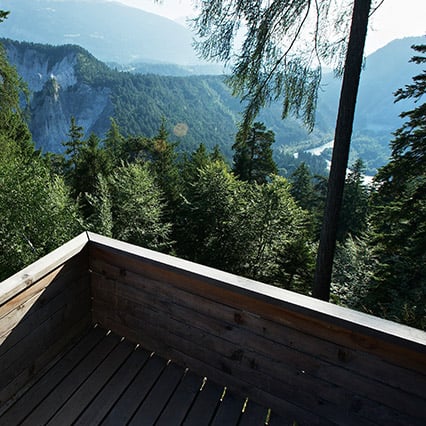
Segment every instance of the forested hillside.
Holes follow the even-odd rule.
[[[202,142],[209,148],[218,145],[229,160],[232,155],[231,148],[243,107],[237,99],[232,97],[223,76],[188,76],[182,77],[122,72],[111,69],[78,46],[52,46],[3,40],[10,60],[29,87],[31,94],[29,123],[36,146],[44,151],[61,152],[72,115],[83,127],[87,137],[92,131],[103,137],[109,126],[109,117],[114,117],[124,135],[143,134],[151,138],[160,126],[163,117],[166,121],[166,126],[172,140],[179,143],[179,151],[194,150]],[[367,58],[366,67],[361,82],[361,91],[352,146],[352,163],[358,158],[363,158],[368,174],[375,174],[376,168],[386,163],[389,153],[388,142],[392,132],[400,123],[398,116],[403,106],[393,103],[392,93],[416,72],[418,66],[408,63],[410,45],[417,39],[407,39],[394,42]],[[261,112],[259,119],[275,132],[274,156],[283,173],[294,170],[299,162],[292,159],[293,154],[332,141],[340,81],[326,75],[322,85],[323,89],[319,95],[316,126],[311,134],[301,123],[293,118],[281,119],[281,108],[279,104],[275,104]],[[320,161],[323,167],[330,154],[326,151],[321,159],[310,159],[311,164]],[[409,108],[413,102],[409,102],[403,108]]]
[[[327,180],[325,176],[314,176],[305,163],[301,163],[287,179],[276,175],[277,167],[271,155],[276,134],[262,123],[254,123],[249,134],[239,133],[232,144],[233,164],[226,162],[220,148],[208,149],[202,144],[183,155],[172,142],[164,121],[160,123],[152,137],[141,134],[124,135],[115,120],[111,121],[104,137],[93,132],[84,137],[84,129],[74,117],[70,119],[62,154],[41,153],[35,150],[31,135],[19,106],[19,96],[23,89],[15,70],[9,65],[4,51],[0,49],[0,67],[2,78],[0,85],[0,277],[4,278],[86,229],[168,253],[305,294],[310,294]],[[332,288],[332,301],[424,329],[426,325],[425,238],[425,154],[424,138],[425,104],[418,105],[404,115],[404,126],[400,128],[391,144],[392,160],[379,171],[374,188],[363,186],[363,161],[356,161],[347,177]],[[138,80],[126,74],[115,75],[99,62],[80,63],[76,76],[94,85],[108,83],[111,90],[117,82],[106,79],[110,74],[131,88],[137,87]],[[424,71],[408,86],[398,92],[398,99],[419,98],[424,94]],[[421,46],[417,48],[416,62],[424,65],[426,48]],[[151,76],[151,82],[154,87],[159,77]]]
[[[28,84],[31,94],[30,109],[31,119],[29,125],[37,146],[45,151],[61,152],[71,116],[75,117],[88,136],[92,130],[102,136],[107,131],[110,117],[114,117],[125,135],[143,134],[150,137],[154,135],[164,117],[172,138],[177,141],[182,151],[195,149],[200,142],[211,148],[218,144],[229,158],[242,107],[238,99],[232,97],[223,76],[196,76],[182,77],[132,74],[111,69],[78,46],[52,46],[3,40],[10,60],[17,68],[18,72]],[[294,118],[282,122],[278,108],[274,108],[263,113],[277,133],[277,145],[292,145],[293,149],[299,144],[306,145],[306,139],[322,140],[321,132],[310,135]]]
[[[103,136],[109,127],[109,118],[114,117],[125,135],[140,134],[153,136],[160,125],[162,118],[166,118],[171,134],[177,125],[175,140],[179,138],[183,149],[196,147],[201,141],[213,147],[217,144],[224,148],[230,145],[236,126],[238,102],[231,97],[222,77],[214,76],[180,78],[151,75],[138,75],[112,70],[92,56],[86,51],[76,46],[51,46],[13,42],[5,39],[4,44],[11,62],[17,66],[18,72],[28,84],[31,92],[30,110],[31,114],[30,127],[37,145],[45,151],[58,152],[62,151],[62,143],[65,139],[71,115],[82,124],[87,135],[93,131]],[[183,130],[179,131],[179,125]]]
[[[289,111],[301,118],[308,127],[313,125],[320,71],[313,69],[312,53],[319,58],[336,53],[333,39],[314,37],[313,45],[291,57],[287,56],[299,33],[299,17],[304,25],[310,4],[288,3],[288,7],[274,9],[276,2],[233,2],[230,9],[215,8],[215,2],[202,2],[198,26],[205,57],[228,57],[233,33],[243,16],[250,29],[228,83],[249,104],[244,124],[236,129],[241,106],[219,76],[179,77],[134,74],[111,69],[82,48],[74,45],[51,46],[5,41],[7,52],[0,49],[0,278],[7,277],[85,229],[167,253],[420,328],[426,329],[426,199],[425,102],[425,81],[426,45],[418,44],[408,51],[415,66],[396,92],[397,106],[405,109],[400,124],[392,129],[379,113],[389,111],[388,89],[374,93],[374,80],[366,79],[368,103],[358,102],[358,133],[353,138],[372,148],[386,139],[391,155],[369,186],[364,185],[365,163],[361,158],[347,164],[356,97],[356,93],[369,14],[369,2],[353,2],[354,12],[350,35],[330,176],[306,149],[330,141],[335,105],[333,100],[325,101],[326,109],[318,109],[315,130],[309,135],[296,120],[281,120]],[[337,17],[344,35],[350,21],[319,7],[316,16],[319,34]],[[318,292],[318,267],[314,275],[315,258],[321,260],[329,258],[323,290]],[[297,29],[288,52],[281,55],[282,35]],[[387,70],[384,57],[376,64],[379,78],[383,80]],[[282,98],[282,106],[274,102],[257,116],[259,107]],[[283,21],[291,26],[275,33]],[[0,9],[0,24],[9,14]],[[369,156],[368,169],[375,168]],[[389,78],[393,85],[401,80]],[[53,11],[44,8],[43,16]],[[44,136],[52,145],[42,143]],[[328,226],[333,232],[323,233]]]

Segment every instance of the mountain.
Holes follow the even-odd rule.
[[[202,142],[211,147],[217,144],[229,154],[235,132],[239,102],[231,96],[221,76],[185,77],[172,77],[134,74],[112,70],[81,47],[73,45],[55,46],[13,41],[4,39],[0,41],[4,45],[10,62],[15,65],[19,74],[27,83],[31,93],[29,106],[30,118],[30,129],[37,147],[44,151],[59,152],[63,150],[62,142],[66,141],[71,116],[75,117],[77,123],[84,127],[87,137],[92,131],[103,137],[110,125],[110,117],[115,117],[124,134],[152,136],[158,131],[163,117],[167,120],[172,138],[174,129],[184,126],[189,131],[179,137],[182,149],[192,149]]]
[[[125,135],[153,136],[158,130],[163,116],[166,120],[172,140],[179,141],[181,150],[192,150],[202,142],[208,147],[219,145],[226,155],[232,155],[231,150],[242,106],[238,100],[232,97],[221,76],[192,76],[182,77],[122,72],[110,68],[80,47],[71,45],[53,47],[39,44],[2,40],[11,63],[15,65],[32,92],[30,107],[31,122],[30,126],[36,145],[46,151],[59,152],[63,150],[61,143],[66,140],[71,115],[86,131],[86,137],[91,131],[103,136],[109,127],[109,118],[114,116]],[[367,164],[370,173],[387,161],[392,133],[401,123],[399,113],[412,107],[412,104],[393,103],[393,92],[411,82],[411,78],[420,72],[420,68],[408,62],[413,53],[410,47],[413,43],[423,43],[423,37],[395,41],[367,58],[362,77],[352,144],[352,161],[360,156]],[[310,135],[296,119],[281,120],[281,107],[277,102],[261,112],[258,119],[276,134],[275,153],[291,153],[321,145],[331,140],[333,136],[340,82],[330,76],[325,76],[318,104],[316,128]],[[181,129],[187,130],[182,134]]]
[[[409,110],[415,106],[413,100],[406,100],[395,103],[394,93],[399,89],[412,82],[412,77],[421,72],[421,65],[409,62],[414,53],[410,46],[416,44],[425,44],[426,37],[410,37],[402,39],[395,40],[365,58],[363,70],[361,76],[355,115],[354,128],[351,146],[351,155],[350,162],[352,163],[358,158],[363,158],[369,174],[374,174],[376,169],[387,162],[390,154],[389,142],[393,139],[393,132],[403,124],[403,120],[399,116],[401,112]],[[318,111],[325,126],[334,127],[340,90],[340,80],[334,78],[332,73],[324,76],[318,103]],[[329,149],[326,158],[331,159],[331,153]]]
[[[102,61],[123,64],[136,61],[141,62],[157,62],[187,65],[200,63],[192,47],[192,34],[187,28],[169,19],[115,2],[103,0],[2,0],[1,8],[11,12],[8,18],[0,27],[0,37],[53,45],[77,44],[85,48]]]
[[[412,83],[412,77],[422,72],[422,66],[409,61],[415,53],[410,47],[415,44],[426,44],[426,37],[410,37],[396,40],[368,56],[362,78],[359,95],[360,101],[358,107],[355,125],[359,132],[369,131],[372,135],[386,132],[394,132],[402,123],[399,114],[414,106],[411,100],[395,103],[394,93],[400,88]]]
[[[401,124],[399,117],[400,113],[413,105],[411,101],[395,103],[393,94],[399,88],[411,83],[411,78],[421,71],[421,66],[409,62],[414,53],[410,47],[414,44],[426,43],[426,37],[409,37],[403,39],[395,40],[370,55],[365,59],[364,66],[361,76],[354,127],[357,132],[374,136],[386,134],[390,136]],[[319,109],[330,108],[330,126],[335,119],[340,86],[340,82],[330,74],[325,76],[322,84],[323,88],[319,98]]]
[[[62,142],[67,141],[71,115],[84,128],[86,138],[92,131],[103,137],[110,125],[110,117],[114,117],[125,135],[143,135],[151,138],[156,134],[161,124],[162,118],[166,119],[171,138],[179,142],[180,150],[194,150],[201,142],[211,149],[217,144],[228,158],[232,155],[231,147],[233,143],[242,107],[238,99],[232,97],[223,76],[212,75],[179,77],[121,72],[110,68],[81,47],[73,45],[55,46],[1,39],[10,62],[16,67],[19,74],[28,85],[31,94],[29,107],[30,127],[36,146],[44,151],[63,152]],[[311,144],[314,136],[319,143],[324,137],[318,130],[311,134],[293,118],[282,121],[280,108],[276,105],[261,113],[259,119],[270,125],[276,133],[277,146],[304,144],[308,138]],[[183,134],[178,130],[182,128],[187,129]]]

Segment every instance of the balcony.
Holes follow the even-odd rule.
[[[426,425],[426,333],[411,328],[196,264],[90,233],[84,233],[0,284],[0,425],[40,424],[235,425]]]

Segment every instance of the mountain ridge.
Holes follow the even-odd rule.
[[[86,129],[86,136],[93,131],[102,137],[110,126],[110,117],[115,117],[124,134],[152,137],[158,130],[162,118],[166,118],[172,139],[179,142],[181,150],[193,150],[201,142],[210,148],[217,144],[229,158],[242,106],[238,99],[232,97],[221,76],[190,76],[182,77],[134,74],[112,70],[80,46],[49,46],[38,44],[3,40],[10,60],[29,85],[32,92],[30,108],[31,114],[30,127],[37,145],[45,151],[59,152],[63,150],[61,143],[66,140],[71,115]],[[400,124],[399,113],[411,106],[394,104],[392,93],[400,87],[410,83],[417,69],[407,62],[412,55],[410,44],[422,42],[421,38],[410,39],[394,42],[377,52],[377,59],[368,57],[362,78],[352,145],[352,155],[370,161],[368,167],[373,169],[385,163],[392,134]],[[275,153],[294,152],[324,144],[332,139],[340,82],[333,79],[324,82],[325,93],[321,94],[318,103],[317,124],[312,135],[293,117],[282,121],[280,103],[274,104],[260,112],[258,119],[276,133]],[[386,69],[385,57],[391,55],[405,72],[399,73],[398,68]],[[174,127],[183,123],[189,128],[185,136],[174,136]],[[374,76],[375,60],[383,65],[384,71]],[[372,121],[373,112],[381,120]]]

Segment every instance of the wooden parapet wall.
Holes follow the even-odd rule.
[[[5,402],[19,391],[76,339],[94,322],[169,359],[260,403],[267,406],[288,420],[282,424],[314,425],[426,425],[426,333],[263,284],[93,234],[83,234],[4,282],[0,286],[0,416]]]
[[[95,235],[89,234],[89,253],[93,301],[93,320],[121,335],[219,382],[270,407],[288,419],[288,424],[325,425],[422,425],[426,424],[426,334],[420,331],[215,270]]]
[[[0,284],[0,414],[5,402],[9,400],[27,384],[37,372],[39,372],[91,324],[90,299],[90,286],[88,270],[88,260],[87,235],[83,234],[76,238]]]

